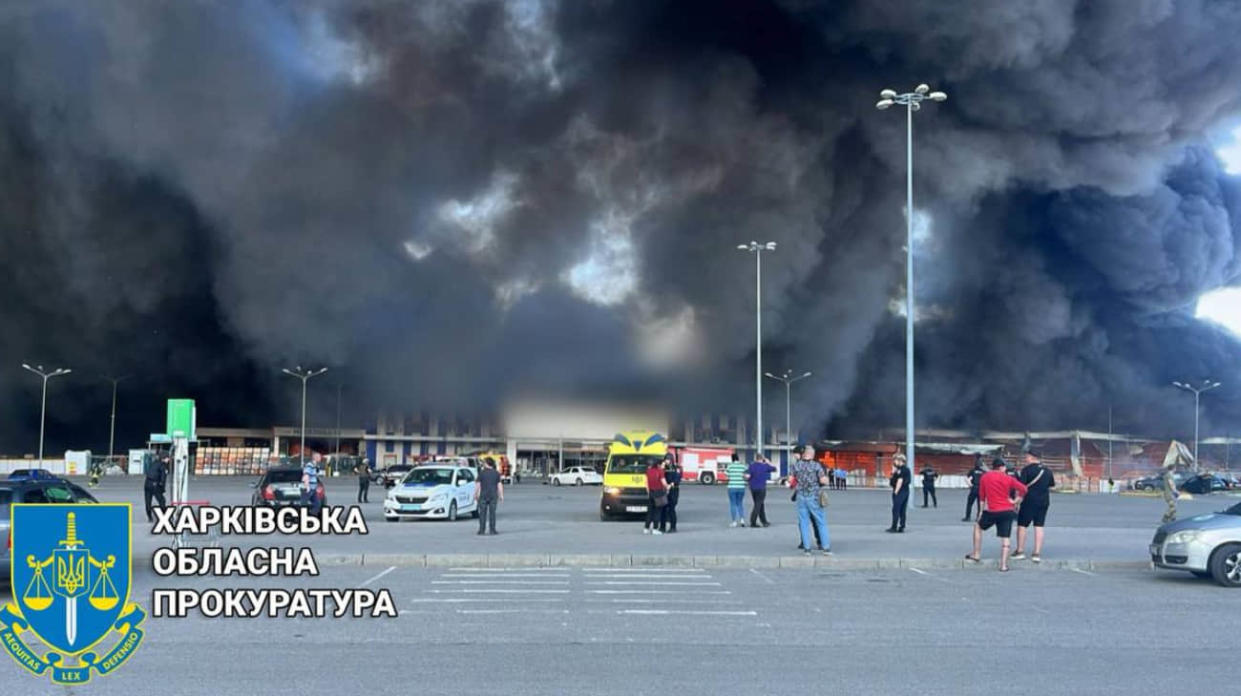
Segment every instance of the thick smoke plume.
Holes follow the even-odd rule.
[[[122,386],[122,443],[159,428],[163,397],[197,397],[202,424],[261,424],[295,418],[298,385],[278,372],[282,365],[324,363],[335,369],[314,386],[317,423],[334,418],[336,384],[341,384],[347,423],[359,424],[380,408],[485,409],[510,392],[548,391],[661,396],[684,408],[747,413],[752,403],[754,259],[735,247],[751,240],[779,242],[763,264],[764,346],[769,368],[816,372],[794,395],[804,434],[860,435],[903,422],[903,321],[891,308],[903,296],[904,114],[874,111],[879,88],[909,89],[924,79],[951,96],[915,115],[919,407],[922,426],[1020,429],[1105,427],[1109,405],[1122,429],[1159,436],[1187,432],[1189,409],[1169,381],[1213,377],[1226,383],[1206,404],[1204,432],[1223,434],[1241,415],[1238,339],[1191,317],[1197,296],[1241,279],[1241,183],[1222,172],[1208,142],[1241,114],[1241,12],[1233,3],[1167,0],[1013,3],[922,1],[649,2],[548,0],[408,2],[92,3],[29,1],[0,8],[1,313],[0,451],[34,450],[39,382],[17,366],[25,361],[75,368],[51,389],[48,447],[105,446],[109,387],[99,374],[134,373]]]

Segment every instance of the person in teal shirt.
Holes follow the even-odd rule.
[[[748,467],[739,459],[738,455],[734,452],[731,459],[726,468],[726,473],[728,478],[727,489],[729,499],[731,520],[730,527],[745,527],[744,501],[746,488],[745,476]]]

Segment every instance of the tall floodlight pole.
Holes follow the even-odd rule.
[[[305,460],[306,411],[307,397],[307,383],[310,378],[320,375],[326,372],[328,368],[324,367],[317,370],[304,370],[300,365],[291,370],[287,368],[281,370],[285,373],[295,377],[302,381],[302,395],[301,438],[299,452],[299,461],[304,464]]]
[[[809,377],[813,374],[808,371],[801,375],[794,377],[791,370],[786,370],[782,376],[778,376],[771,373],[765,373],[765,376],[783,383],[786,387],[786,450],[791,451],[793,441],[791,435],[791,384]]]
[[[1172,385],[1179,388],[1193,393],[1195,397],[1194,418],[1194,468],[1196,472],[1199,468],[1199,416],[1200,394],[1221,386],[1221,382],[1213,382],[1209,379],[1203,381],[1201,386],[1195,387],[1187,383],[1175,382]]]
[[[942,91],[931,91],[927,84],[919,84],[913,92],[899,94],[890,89],[883,89],[880,94],[881,98],[876,107],[882,111],[896,104],[907,106],[907,198],[905,214],[907,224],[906,249],[906,453],[907,463],[910,471],[916,471],[914,445],[914,326],[913,213],[912,114],[921,109],[921,103],[926,100],[943,102],[948,96]]]
[[[129,375],[116,377],[104,377],[112,383],[112,400],[110,422],[109,451],[107,462],[110,464],[114,454],[114,442],[117,398],[117,388],[119,383],[129,377]]]
[[[39,467],[43,469],[44,459],[44,443],[46,412],[47,383],[50,378],[63,375],[68,374],[72,371],[71,369],[59,368],[47,373],[42,365],[33,366],[23,363],[22,367],[42,378],[42,400],[38,458],[39,462]]]
[[[756,453],[760,456],[763,452],[762,401],[762,334],[761,321],[761,255],[763,251],[774,251],[776,247],[776,242],[770,241],[762,244],[752,240],[749,244],[739,244],[738,249],[755,253],[756,262],[756,426]]]

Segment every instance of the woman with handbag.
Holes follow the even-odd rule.
[[[662,535],[658,526],[662,513],[661,509],[667,504],[667,487],[665,482],[663,466],[661,460],[651,457],[645,473],[648,495],[648,500],[644,530],[644,534]]]

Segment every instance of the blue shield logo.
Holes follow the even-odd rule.
[[[38,675],[52,667],[53,680],[60,683],[82,683],[89,680],[92,667],[105,674],[126,661],[141,640],[142,632],[136,628],[145,616],[137,606],[129,603],[132,573],[131,509],[129,504],[13,504],[11,583],[14,601],[0,612],[2,646],[23,666]],[[96,649],[114,629],[122,634],[121,641],[101,659]],[[30,633],[50,650],[42,656],[30,643]]]

